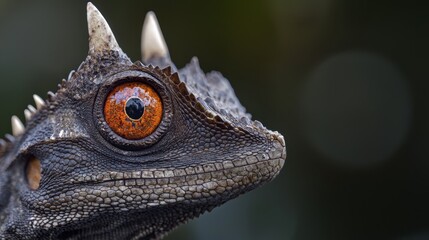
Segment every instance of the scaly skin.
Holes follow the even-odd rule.
[[[16,137],[8,136],[0,142],[0,239],[158,239],[176,226],[273,179],[283,166],[286,156],[285,141],[279,133],[268,130],[260,123],[251,119],[236,97],[228,81],[218,72],[203,74],[195,57],[186,67],[177,71],[167,54],[154,55],[143,62],[132,63],[119,47],[110,31],[99,18],[97,10],[89,3],[88,8],[89,15],[90,49],[87,59],[60,86],[31,117],[22,132],[15,126]],[[120,83],[129,80],[147,82],[160,94],[164,105],[163,119],[156,131],[141,141],[129,141],[115,134],[106,123],[102,110],[106,93]],[[29,159],[40,159],[42,172],[40,186],[34,190],[30,189],[25,171]],[[92,25],[90,21],[100,21]]]

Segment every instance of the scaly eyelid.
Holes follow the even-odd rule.
[[[136,152],[140,152],[151,146],[156,144],[166,133],[173,119],[173,102],[171,90],[166,83],[170,81],[169,76],[160,73],[150,66],[140,66],[134,65],[130,69],[112,74],[105,78],[98,90],[92,107],[94,123],[100,135],[95,137],[109,146],[108,147],[118,151],[122,150]],[[127,116],[125,106],[127,102],[132,97],[137,97],[143,101],[145,109],[141,119],[131,119]],[[126,91],[117,93],[120,88]],[[113,102],[108,103],[107,99],[113,99]],[[133,88],[137,86],[137,91]],[[113,146],[117,148],[111,148]]]

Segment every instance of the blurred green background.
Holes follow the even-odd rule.
[[[185,65],[192,56],[198,56],[204,71],[219,70],[230,80],[240,100],[250,113],[270,129],[277,130],[286,136],[288,157],[284,170],[275,181],[235,200],[174,231],[166,239],[266,239],[270,240],[291,239],[429,239],[429,166],[428,157],[429,129],[428,98],[429,86],[429,16],[424,4],[412,1],[326,0],[206,1],[101,1],[92,1],[107,19],[122,49],[134,60],[140,59],[140,34],[145,12],[154,9],[159,20],[173,60],[179,68]],[[0,135],[10,132],[10,115],[17,114],[23,119],[23,110],[32,100],[33,93],[44,96],[84,60],[87,52],[86,1],[32,1],[0,0]]]

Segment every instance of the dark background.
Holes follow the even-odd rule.
[[[134,60],[140,59],[139,44],[142,24],[146,11],[156,11],[173,60],[179,68],[185,65],[192,56],[198,56],[203,70],[219,70],[230,80],[239,98],[253,116],[269,128],[281,132],[286,137],[288,156],[284,169],[275,181],[235,200],[174,231],[167,239],[269,239],[429,239],[429,164],[428,160],[429,126],[428,104],[429,20],[428,8],[412,1],[325,0],[213,1],[100,1],[93,1],[107,19],[122,49]],[[84,60],[87,52],[86,1],[30,1],[0,0],[0,135],[10,132],[10,116],[16,114],[23,119],[23,110],[32,100],[33,93],[44,96]]]

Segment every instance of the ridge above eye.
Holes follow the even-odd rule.
[[[152,87],[147,84],[139,82],[127,82],[116,86],[108,95],[104,103],[104,116],[106,121],[109,126],[115,133],[124,138],[130,140],[137,140],[145,138],[154,132],[161,122],[163,113],[163,105],[159,95]]]

